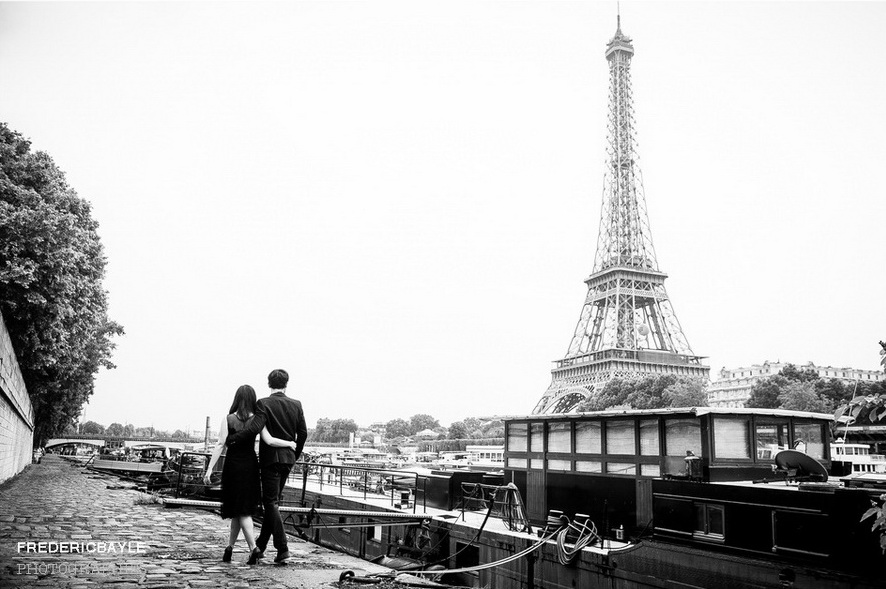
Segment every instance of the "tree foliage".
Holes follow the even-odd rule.
[[[492,438],[503,437],[504,433],[504,429],[503,422],[499,419],[482,419],[473,417],[469,417],[459,421],[453,422],[449,427],[447,435],[448,439],[457,440],[478,440]]]
[[[386,439],[394,439],[409,436],[410,434],[410,423],[401,418],[396,418],[386,422],[385,435]]]
[[[0,122],[0,309],[7,326],[35,412],[35,444],[62,430],[79,416],[82,405],[92,395],[95,375],[100,367],[111,368],[112,337],[123,333],[122,327],[107,317],[107,294],[102,287],[106,261],[90,206],[67,184],[63,173],[46,153],[30,151],[30,142]]]
[[[782,391],[789,383],[788,379],[780,375],[775,375],[771,377],[761,379],[754,383],[751,389],[749,398],[746,402],[746,407],[753,408],[779,408],[780,404],[779,397]]]
[[[857,396],[836,409],[835,414],[835,421],[849,425],[880,424],[886,423],[886,385],[882,382],[868,388],[871,393]]]
[[[124,432],[124,426],[121,424],[116,422],[109,425],[105,431],[105,434],[109,436],[114,436],[119,437],[123,436]]]
[[[410,417],[409,421],[410,427],[410,436],[426,429],[434,430],[440,427],[439,421],[428,414],[417,414]]]
[[[105,427],[101,424],[94,421],[88,421],[81,425],[81,434],[94,434],[103,435],[105,432]]]
[[[596,411],[614,408],[649,409],[672,407],[708,406],[705,385],[701,380],[687,377],[668,374],[656,376],[649,376],[638,379],[613,379],[607,382],[599,392],[584,401],[577,407],[577,411]]]
[[[780,375],[789,380],[800,382],[805,382],[818,381],[820,378],[818,372],[810,368],[799,368],[792,364],[787,364],[779,373]]]
[[[813,383],[809,381],[792,381],[779,394],[778,399],[781,408],[789,410],[815,412],[827,412],[830,410],[827,399],[818,394]]]
[[[312,439],[317,442],[336,443],[348,443],[350,435],[356,433],[358,429],[356,422],[352,419],[338,419],[320,418],[314,431]]]
[[[872,507],[868,509],[862,517],[861,522],[866,519],[873,518],[872,531],[879,531],[880,535],[880,546],[883,554],[886,554],[886,493],[880,495],[879,499],[879,503],[875,501],[871,501]]]
[[[821,412],[830,412],[860,388],[855,385],[847,385],[835,378],[829,379],[822,378],[812,369],[800,369],[789,363],[776,375],[758,380],[752,387],[746,406],[753,408],[774,408]]]

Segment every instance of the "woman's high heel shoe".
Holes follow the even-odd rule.
[[[252,551],[247,561],[247,565],[255,565],[258,561],[261,556],[262,552],[257,546]]]
[[[233,546],[229,546],[225,548],[223,555],[222,561],[225,562],[231,562],[233,549]]]

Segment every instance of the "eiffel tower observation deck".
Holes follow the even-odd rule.
[[[555,362],[551,384],[533,410],[534,414],[568,413],[614,378],[631,379],[653,375],[672,374],[708,379],[709,368],[693,353],[678,321],[664,286],[666,274],[659,270],[650,230],[634,134],[634,116],[630,75],[630,65],[634,50],[630,38],[621,32],[619,15],[616,35],[608,42],[605,55],[610,67],[610,87],[607,159],[599,234],[593,272],[586,281],[588,293],[568,350],[564,358]]]

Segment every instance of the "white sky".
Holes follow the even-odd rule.
[[[319,417],[352,418],[362,425],[423,412],[448,423],[468,416],[529,413],[550,382],[551,362],[565,353],[581,309],[594,256],[603,181],[608,72],[603,49],[615,30],[616,2],[412,2],[178,3],[0,3],[0,118],[51,154],[81,196],[92,202],[107,255],[111,317],[126,327],[114,358],[118,369],[100,373],[84,419],[184,429],[219,423],[239,384],[250,383],[264,396],[268,371],[281,366],[292,373],[290,394],[302,400],[311,426]],[[639,146],[653,239],[677,316],[695,353],[708,357],[711,370],[775,360],[877,369],[879,340],[886,338],[883,165],[886,155],[886,3],[621,2],[623,31],[634,39],[633,83]]]

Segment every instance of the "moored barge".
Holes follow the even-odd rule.
[[[575,414],[507,418],[503,484],[512,483],[519,491],[531,532],[509,529],[501,519],[477,534],[485,510],[465,505],[465,484],[482,484],[482,473],[437,473],[441,480],[419,481],[414,499],[424,503],[431,523],[418,533],[403,525],[314,532],[314,540],[366,558],[406,554],[420,561],[433,559],[458,570],[505,560],[535,542],[553,510],[572,522],[587,515],[600,536],[566,565],[554,538],[526,557],[449,580],[490,588],[661,587],[884,587],[886,560],[880,550],[878,536],[861,517],[886,488],[854,488],[828,477],[832,415],[803,412],[728,408],[687,408],[658,410],[623,410]],[[307,504],[354,508],[361,500],[310,488],[304,494]],[[803,447],[813,464],[775,464],[780,453],[797,454],[795,447]],[[424,549],[414,540],[425,534]]]

